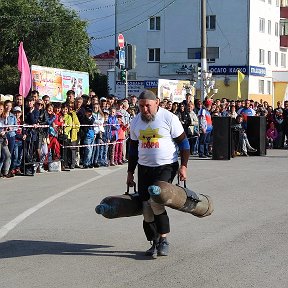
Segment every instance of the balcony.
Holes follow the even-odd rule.
[[[280,10],[280,18],[284,19],[288,19],[288,7],[287,6],[285,7],[281,7]]]
[[[283,47],[288,47],[288,35],[281,35],[280,38],[280,46]]]

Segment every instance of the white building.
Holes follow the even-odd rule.
[[[288,26],[285,19],[288,18],[288,1],[272,0],[207,0],[207,49],[208,67],[212,71],[216,81],[216,88],[220,88],[217,97],[225,97],[236,100],[237,94],[237,70],[240,69],[246,76],[241,85],[242,98],[248,98],[260,101],[276,102],[278,100],[283,100],[286,89],[285,85],[278,89],[276,79],[274,82],[273,73],[277,73],[277,80],[280,74],[284,74],[280,78],[288,81],[287,68]],[[161,1],[149,0],[122,1],[115,0],[116,22],[116,40],[119,33],[123,34],[126,42],[136,45],[137,49],[137,65],[135,70],[136,74],[136,80],[179,79],[192,79],[191,71],[197,72],[197,66],[200,62],[201,32],[201,0],[165,0]]]

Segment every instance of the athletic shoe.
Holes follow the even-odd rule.
[[[168,256],[169,250],[169,244],[166,237],[160,237],[157,247],[157,255],[160,256]]]
[[[157,258],[157,245],[158,241],[155,240],[151,242],[151,246],[152,245],[145,253],[146,256],[149,256],[153,258]]]

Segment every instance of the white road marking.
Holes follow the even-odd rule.
[[[105,169],[101,170],[97,170],[97,173],[101,175],[99,175],[83,182],[69,188],[65,189],[65,190],[54,195],[39,203],[33,207],[25,211],[8,223],[0,228],[0,240],[4,237],[13,229],[31,215],[36,212],[43,207],[57,199],[77,189],[101,178],[107,175],[119,170],[123,168],[122,166],[121,168],[117,168],[112,170]]]

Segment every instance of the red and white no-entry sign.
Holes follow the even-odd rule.
[[[124,40],[125,42],[124,37],[122,34],[119,34],[118,37],[118,44],[119,48],[124,48],[124,42],[125,44]]]

